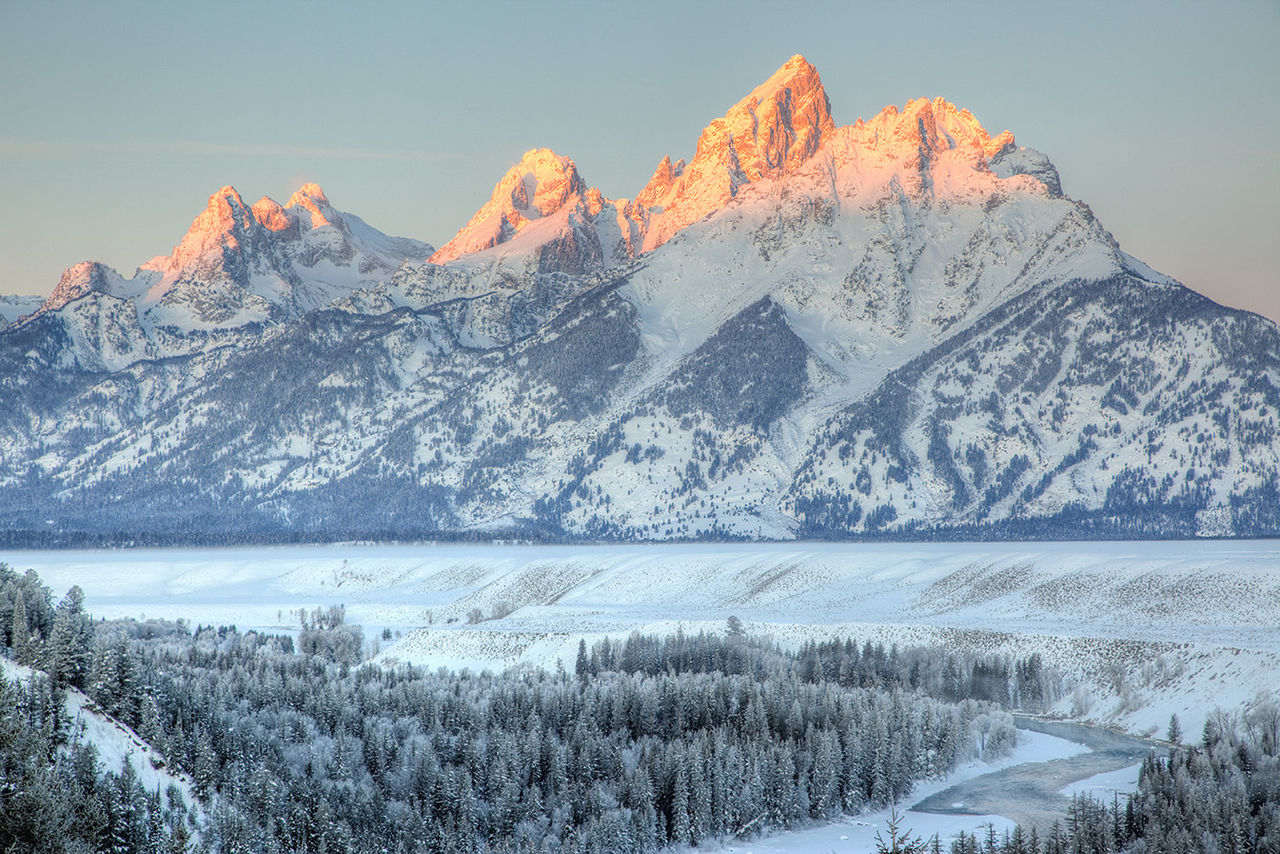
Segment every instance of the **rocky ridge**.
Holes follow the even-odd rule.
[[[114,370],[137,361],[187,354],[239,341],[243,334],[259,335],[266,327],[295,319],[357,289],[389,277],[405,260],[424,260],[433,250],[427,243],[384,235],[354,216],[334,210],[318,184],[305,184],[283,206],[266,196],[250,207],[230,185],[215,192],[171,254],[150,259],[130,279],[97,262],[85,262],[69,268],[32,320],[61,326],[76,345],[62,362],[75,361],[87,368]]]

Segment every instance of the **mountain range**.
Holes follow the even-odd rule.
[[[689,161],[664,156],[634,199],[609,199],[585,181],[570,158],[542,148],[527,151],[458,234],[441,247],[380,233],[308,183],[282,205],[266,197],[249,206],[231,186],[216,192],[172,253],[143,263],[130,279],[94,261],[69,268],[47,300],[0,302],[0,525],[13,543],[473,537],[526,537],[579,540],[1280,536],[1280,328],[1264,318],[1218,305],[1126,254],[1085,204],[1067,196],[1052,161],[941,98],[916,100],[847,126],[836,125],[817,70],[798,55],[703,130]]]

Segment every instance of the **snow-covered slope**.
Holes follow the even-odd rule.
[[[635,200],[608,200],[589,186],[567,156],[531,149],[456,237],[426,260],[426,247],[377,236],[306,186],[284,207],[265,200],[248,209],[231,189],[216,194],[183,243],[127,280],[95,264],[72,269],[41,312],[0,332],[1,519],[26,537],[188,533],[192,536],[426,536],[465,531],[577,538],[1280,535],[1280,329],[1264,319],[1218,306],[1125,254],[1085,204],[1065,196],[1052,162],[941,98],[920,99],[838,127],[815,69],[797,56],[702,132],[690,162],[664,160]]]
[[[87,696],[76,688],[64,686],[66,692],[65,713],[71,729],[66,735],[69,740],[95,747],[100,770],[118,773],[125,762],[129,763],[146,792],[167,792],[170,786],[176,786],[185,803],[202,813],[199,802],[193,795],[193,782],[187,774],[171,772],[166,766],[163,756],[130,728],[103,711]],[[0,677],[25,682],[37,671],[0,656]]]

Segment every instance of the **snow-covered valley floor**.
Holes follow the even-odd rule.
[[[345,604],[348,622],[361,624],[370,645],[388,630],[376,660],[452,667],[573,666],[579,640],[646,632],[723,630],[728,616],[737,615],[751,632],[771,635],[784,646],[835,636],[897,644],[936,644],[1024,656],[1038,651],[1069,683],[1053,713],[1142,735],[1162,735],[1172,713],[1191,739],[1215,706],[1239,712],[1280,689],[1280,541],[1197,541],[1163,542],[968,544],[787,544],[612,546],[387,545],[362,544],[297,547],[0,553],[15,570],[36,569],[57,597],[77,583],[96,617],[156,617],[279,631],[297,630],[297,609]],[[875,814],[829,827],[775,835],[725,851],[868,851],[886,818]],[[986,819],[910,813],[905,824],[923,835],[975,827]],[[1047,736],[1026,734],[1013,762],[1043,761]],[[1115,772],[1073,786],[1131,786],[1134,773]],[[992,769],[980,765],[960,773],[975,776]],[[917,800],[936,790],[930,785],[917,791]]]
[[[0,559],[20,571],[33,567],[59,597],[74,583],[82,586],[88,610],[99,617],[146,616],[278,631],[297,630],[297,609],[342,604],[371,643],[389,628],[394,640],[381,642],[380,659],[448,667],[572,666],[578,641],[632,632],[722,631],[728,615],[790,647],[811,638],[846,636],[890,644],[940,644],[1026,655],[1036,651],[1079,686],[1057,711],[1141,734],[1162,732],[1171,713],[1178,713],[1185,733],[1196,734],[1215,705],[1236,710],[1280,686],[1280,541],[1193,541],[964,544],[778,544],[551,546],[361,544],[284,547],[7,552]]]

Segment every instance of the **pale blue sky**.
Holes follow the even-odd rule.
[[[612,197],[635,195],[663,155],[690,157],[700,129],[799,51],[819,69],[838,125],[915,97],[940,95],[972,111],[993,134],[1007,128],[1056,162],[1067,194],[1088,203],[1127,251],[1220,301],[1280,318],[1280,277],[1275,266],[1280,230],[1280,4],[1273,0],[1208,3],[1153,2],[1045,3],[810,2],[797,9],[775,2],[613,4],[592,2],[424,4],[41,2],[0,1],[0,293],[48,293],[66,265],[100,259],[127,274],[151,256],[168,252],[215,189],[232,183],[251,201],[265,194],[282,201],[305,180],[318,181],[334,203],[385,231],[443,245],[487,198],[499,176],[527,149],[545,145],[575,159],[585,179]]]

